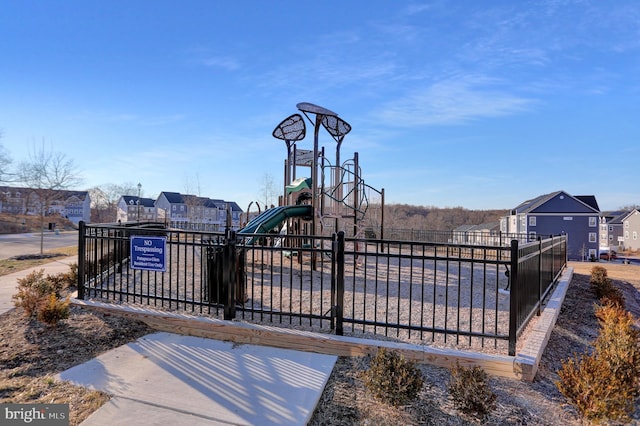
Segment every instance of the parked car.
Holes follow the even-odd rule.
[[[612,252],[604,252],[600,253],[600,259],[603,260],[610,260],[617,259],[617,255],[615,251],[610,251]]]

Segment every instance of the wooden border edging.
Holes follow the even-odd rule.
[[[526,342],[523,351],[515,357],[505,355],[489,354],[452,349],[446,349],[406,343],[383,341],[298,330],[184,314],[137,307],[74,299],[70,301],[75,305],[105,313],[118,315],[144,322],[151,327],[157,330],[239,343],[269,346],[287,349],[342,356],[359,356],[374,355],[379,348],[390,349],[402,354],[406,359],[450,369],[456,362],[466,367],[479,366],[491,375],[533,381],[543,352],[557,318],[573,272],[573,268],[566,268],[556,289]]]

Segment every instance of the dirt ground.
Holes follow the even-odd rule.
[[[584,424],[558,391],[554,382],[558,379],[557,372],[563,360],[588,350],[598,331],[598,325],[594,314],[595,296],[589,288],[589,275],[594,263],[570,263],[576,270],[557,323],[542,359],[536,380],[532,383],[492,377],[490,384],[497,397],[497,408],[485,419],[468,418],[458,413],[447,395],[448,370],[424,365],[420,367],[425,380],[419,399],[410,405],[398,408],[392,408],[375,400],[365,389],[360,375],[368,368],[368,358],[339,358],[310,423],[314,425],[383,425],[416,424],[453,425],[473,424],[518,425],[575,425]],[[0,315],[0,338],[3,344],[0,348],[0,403],[53,402],[70,404],[71,424],[78,424],[108,399],[108,395],[58,382],[52,378],[55,374],[150,332],[149,328],[138,322],[92,312],[73,307],[71,316],[52,329],[25,317],[21,308]],[[640,266],[600,263],[624,293],[628,310],[640,319]],[[632,422],[640,425],[640,408],[638,404]]]

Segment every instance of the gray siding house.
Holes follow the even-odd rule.
[[[568,235],[567,256],[569,260],[581,260],[596,259],[598,255],[599,244],[598,237],[600,211],[595,196],[573,196],[564,191],[558,191],[553,193],[542,195],[522,203],[510,212],[509,216],[503,218],[502,223],[508,233],[528,234],[530,241],[538,236],[559,235]]]
[[[128,195],[120,196],[117,206],[117,216],[116,220],[121,222],[142,221],[152,221],[163,220],[158,215],[154,199],[146,198]]]
[[[600,252],[607,252],[611,250],[619,251],[622,249],[623,237],[623,226],[622,219],[628,215],[629,211],[615,211],[611,212],[603,212],[600,218],[599,243]]]
[[[229,209],[231,216],[232,229],[239,229],[242,211],[236,203],[227,201],[174,192],[162,192],[156,201],[156,207],[158,210],[158,216],[162,215],[171,227],[185,229],[213,231],[222,231],[226,228],[227,209]]]
[[[640,212],[638,209],[634,209],[622,218],[622,245],[625,250],[637,251],[640,250]]]
[[[89,222],[90,218],[90,212],[91,200],[88,191],[36,189],[23,187],[16,187],[0,186],[0,212],[12,214],[33,215],[39,215],[44,207],[46,215],[57,215],[66,218],[76,225],[81,221]]]

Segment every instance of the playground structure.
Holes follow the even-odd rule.
[[[384,189],[378,190],[366,184],[363,179],[357,151],[353,157],[341,162],[340,151],[345,137],[351,130],[351,126],[334,112],[314,104],[304,102],[296,105],[302,115],[296,112],[277,125],[272,134],[275,138],[285,141],[287,154],[284,164],[284,190],[278,201],[278,206],[261,212],[246,224],[238,233],[242,235],[278,232],[282,234],[309,235],[322,236],[333,232],[342,231],[355,237],[383,237],[384,203]],[[321,127],[336,141],[335,158],[332,162],[319,140]],[[305,117],[313,127],[313,149],[300,149],[299,145],[306,135]],[[298,177],[299,168],[307,169],[309,173],[302,177]],[[311,221],[310,225],[300,221]]]

